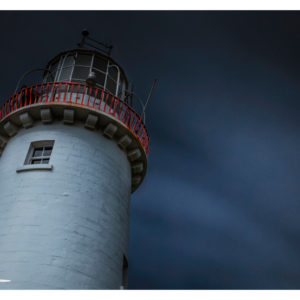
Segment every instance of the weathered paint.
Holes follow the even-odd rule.
[[[60,121],[48,125],[38,124],[28,129],[22,129],[8,141],[0,159],[0,205],[1,209],[0,228],[0,278],[11,282],[0,282],[0,289],[119,289],[122,282],[122,271],[123,255],[128,255],[129,207],[131,187],[131,167],[125,152],[118,147],[115,141],[107,139],[100,132],[87,130],[81,125],[65,125]],[[55,141],[50,161],[53,170],[32,170],[21,172],[16,172],[24,163],[31,141],[50,140]]]

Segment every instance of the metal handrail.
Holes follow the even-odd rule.
[[[38,84],[30,87],[26,87],[20,90],[7,100],[2,106],[0,112],[0,121],[8,115],[24,107],[36,104],[45,104],[58,103],[82,106],[97,110],[109,115],[123,123],[126,127],[138,140],[144,149],[147,156],[149,152],[149,137],[145,126],[141,118],[130,105],[114,95],[102,89],[74,82],[47,82],[49,83]]]

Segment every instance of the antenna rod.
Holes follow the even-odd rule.
[[[100,45],[101,45],[106,48],[112,49],[114,47],[112,45],[103,43],[94,39],[90,37],[88,37],[88,39]]]
[[[145,112],[146,108],[151,96],[155,86],[158,80],[156,79],[155,78],[151,89],[149,93],[148,97],[144,106],[144,108],[141,116],[140,117],[141,120]]]
[[[79,47],[84,47],[85,39],[88,37],[89,33],[87,29],[84,29],[82,32],[82,39],[79,45]]]

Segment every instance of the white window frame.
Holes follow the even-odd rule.
[[[45,140],[43,141],[37,141],[33,142],[30,144],[28,152],[26,158],[24,162],[24,165],[34,165],[36,164],[31,163],[35,160],[40,160],[41,162],[42,163],[36,165],[46,164],[49,164],[50,162],[51,156],[53,152],[54,142],[54,140]],[[38,148],[43,148],[42,156],[39,156],[33,157],[34,151]],[[43,155],[45,148],[48,148],[51,147],[51,151],[50,155]],[[43,159],[48,159],[48,162],[42,162]]]

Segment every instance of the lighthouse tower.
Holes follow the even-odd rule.
[[[0,203],[1,208],[0,227],[0,289],[118,289],[126,288],[127,282],[130,196],[141,184],[146,172],[149,147],[149,138],[142,118],[143,110],[139,112],[128,89],[128,80],[124,71],[110,56],[110,52],[100,51],[99,47],[87,47],[88,32],[84,31],[82,41],[76,49],[62,52],[49,61],[44,71],[42,83],[20,88],[2,105],[0,113]],[[105,51],[109,48],[104,44]]]

